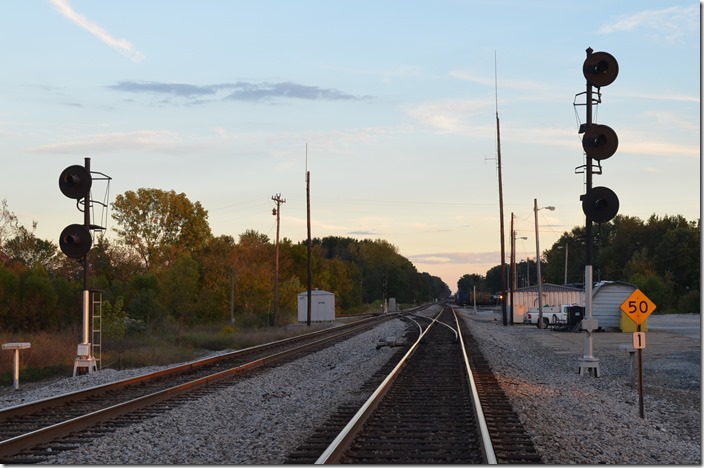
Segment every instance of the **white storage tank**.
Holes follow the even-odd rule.
[[[327,291],[315,289],[311,291],[311,322],[331,322],[335,320],[335,297],[333,293]],[[308,291],[297,294],[298,300],[298,319],[299,323],[307,323],[308,297]]]
[[[635,285],[620,281],[601,281],[594,286],[592,297],[592,314],[594,319],[597,319],[599,327],[607,330],[632,331],[636,330],[623,330],[621,324],[621,316],[625,315],[620,308],[621,304],[638,288]],[[642,326],[642,331],[647,331],[647,320]],[[635,327],[635,323],[629,319],[625,322]]]

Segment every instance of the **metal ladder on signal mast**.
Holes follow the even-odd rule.
[[[92,329],[92,355],[96,362],[96,366],[99,371],[101,369],[102,357],[102,291],[94,290],[91,293],[91,307]]]

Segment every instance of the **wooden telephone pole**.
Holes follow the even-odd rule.
[[[272,209],[272,214],[276,216],[276,253],[275,270],[274,293],[274,312],[273,323],[275,327],[278,322],[278,310],[279,306],[278,289],[279,265],[279,249],[280,215],[280,205],[286,202],[286,200],[281,198],[281,194],[277,194],[271,198],[276,204],[276,208]]]

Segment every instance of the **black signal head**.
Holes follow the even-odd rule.
[[[89,231],[84,225],[76,224],[71,224],[64,229],[61,233],[59,241],[59,245],[62,252],[69,257],[74,258],[80,258],[86,255],[91,248],[92,244],[92,237]]]
[[[618,63],[612,55],[606,52],[595,52],[588,55],[583,64],[583,74],[590,85],[597,87],[607,86],[613,82],[618,75],[619,69]]]
[[[618,138],[616,132],[606,125],[593,124],[588,127],[583,136],[582,143],[585,153],[590,157],[597,160],[603,160],[612,156],[616,151],[618,147]]]
[[[59,187],[62,193],[69,198],[78,199],[85,197],[91,189],[92,183],[92,178],[89,172],[85,167],[78,165],[73,165],[65,169],[61,174],[59,178]]]
[[[619,201],[617,196],[610,188],[598,186],[593,188],[586,194],[581,196],[583,212],[589,220],[599,223],[604,223],[609,221],[615,217],[619,209]]]

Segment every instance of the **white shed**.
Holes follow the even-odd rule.
[[[333,293],[327,291],[315,289],[311,291],[311,322],[331,322],[335,320],[335,297]],[[298,319],[299,323],[307,323],[308,295],[308,291],[297,294],[298,300]]]
[[[592,312],[593,318],[597,320],[598,326],[603,329],[612,329],[624,331],[635,331],[633,330],[625,330],[622,326],[622,315],[625,315],[620,308],[621,305],[638,287],[628,283],[619,281],[601,281],[594,286],[592,297]],[[640,327],[643,331],[647,330],[647,322]],[[626,317],[626,323],[634,323],[631,319]]]

